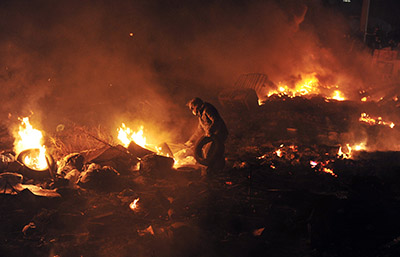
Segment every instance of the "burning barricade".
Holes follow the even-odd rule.
[[[371,176],[376,180],[390,181],[394,176],[396,153],[377,153],[373,143],[376,136],[369,131],[388,131],[396,135],[396,126],[391,129],[389,119],[374,118],[374,123],[359,120],[362,108],[351,102],[329,101],[322,98],[285,97],[281,96],[264,104],[245,117],[238,112],[227,116],[227,123],[231,133],[227,145],[227,167],[209,183],[200,179],[201,166],[197,164],[193,152],[183,146],[154,139],[145,126],[137,126],[135,130],[124,124],[114,131],[118,133],[118,142],[81,127],[76,129],[68,125],[51,140],[46,141],[46,154],[53,157],[53,166],[50,157],[44,160],[48,166],[30,166],[30,172],[34,171],[47,176],[28,179],[30,174],[22,171],[35,152],[40,156],[40,150],[28,151],[24,149],[17,154],[10,152],[0,154],[2,171],[21,170],[21,176],[4,172],[0,177],[1,184],[7,194],[16,194],[26,187],[33,191],[33,186],[45,188],[61,196],[56,204],[36,207],[39,211],[25,218],[19,229],[22,236],[33,241],[41,237],[48,244],[58,246],[68,244],[83,248],[94,238],[109,238],[111,243],[122,247],[128,241],[135,245],[139,242],[147,246],[160,241],[174,242],[190,235],[191,231],[206,231],[196,221],[216,220],[205,225],[213,233],[219,233],[228,241],[233,238],[251,240],[256,237],[264,240],[274,240],[275,236],[289,234],[304,228],[303,234],[312,238],[311,243],[318,246],[318,230],[326,224],[319,219],[337,212],[334,206],[327,210],[319,203],[325,200],[346,204],[348,212],[353,211],[350,202],[361,197],[370,180],[357,181],[355,177]],[[68,143],[81,143],[79,147],[69,147]],[[68,132],[72,132],[62,138],[59,134]],[[395,188],[394,181],[388,188]],[[94,143],[85,144],[85,139]],[[392,162],[384,161],[387,156]],[[126,237],[130,240],[118,240]]]
[[[175,172],[181,168],[194,172],[198,171],[200,167],[196,167],[194,159],[183,145],[175,145],[176,150],[174,154],[166,142],[157,145],[147,143],[142,126],[136,131],[131,129],[123,123],[117,131],[120,144],[113,145],[81,129],[80,132],[86,134],[90,137],[104,144],[100,148],[69,154],[59,160],[57,174],[64,179],[69,180],[68,184],[75,186],[78,185],[85,188],[95,188],[99,191],[108,187],[101,183],[107,183],[111,185],[119,184],[119,175],[127,176],[135,174],[149,178],[167,178],[173,176]]]

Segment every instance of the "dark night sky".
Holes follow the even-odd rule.
[[[400,28],[400,1],[392,0],[373,0],[371,1],[370,12],[370,16],[382,19],[398,29]]]
[[[393,28],[400,28],[400,1],[396,0],[370,0],[369,18],[373,19],[377,18],[383,20],[388,23],[392,25]],[[323,0],[324,4],[332,8],[337,8],[345,14],[351,16],[359,16],[362,8],[363,0],[351,0],[351,2],[345,2],[342,0]]]

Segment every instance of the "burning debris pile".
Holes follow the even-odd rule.
[[[119,142],[113,142],[108,135],[96,134],[76,125],[62,128],[63,136],[44,134],[31,125],[28,118],[21,119],[12,150],[5,148],[1,154],[2,216],[2,252],[8,256],[41,256],[45,255],[74,256],[128,256],[134,253],[138,256],[190,256],[197,254],[204,256],[295,256],[312,254],[334,256],[396,256],[400,248],[398,240],[400,205],[398,149],[397,109],[377,102],[329,100],[320,96],[305,97],[301,96],[271,95],[260,105],[247,106],[239,103],[233,108],[221,109],[230,130],[230,137],[227,144],[226,167],[221,173],[205,175],[205,167],[196,163],[195,158],[183,145],[162,142],[150,143],[143,126],[134,131],[123,123],[117,130]],[[397,111],[383,117],[387,109]]]
[[[244,256],[387,257],[400,255],[400,195],[399,184],[400,120],[398,90],[399,52],[395,49],[374,51],[373,58],[358,37],[359,29],[354,18],[362,13],[339,14],[339,7],[353,7],[361,1],[99,1],[95,7],[90,1],[5,1],[1,2],[0,74],[2,105],[0,128],[0,195],[1,201],[0,256]],[[217,151],[220,167],[225,160],[225,167],[217,173],[207,172],[209,167],[199,164],[199,152],[208,157],[207,146],[191,149],[181,142],[190,129],[186,114],[180,113],[184,99],[198,96],[209,99],[219,92],[218,99],[212,100],[229,128],[229,138]],[[234,77],[243,72],[266,72],[242,74],[234,84]],[[38,116],[47,118],[42,125]],[[371,27],[362,29],[369,34]],[[164,133],[175,134],[165,138]]]

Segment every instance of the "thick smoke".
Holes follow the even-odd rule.
[[[338,13],[323,7],[319,1],[235,1],[219,0],[197,1],[159,0],[137,1],[99,1],[95,4],[83,1],[17,1],[5,0],[0,3],[0,57],[1,109],[2,121],[9,117],[26,116],[32,112],[41,118],[43,126],[54,129],[57,124],[71,121],[84,125],[101,125],[114,129],[123,122],[130,123],[148,122],[164,131],[174,131],[175,135],[186,135],[190,133],[185,128],[193,119],[184,104],[192,97],[199,96],[215,102],[219,91],[231,87],[240,74],[254,72],[266,73],[274,83],[304,73],[318,72],[321,83],[339,83],[345,91],[353,91],[364,86],[367,81],[373,79],[369,70],[368,54],[357,50],[358,45],[348,38],[349,29],[345,20]]]

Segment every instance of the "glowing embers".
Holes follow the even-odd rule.
[[[289,158],[293,158],[295,157],[291,156],[294,153],[298,151],[298,147],[294,145],[286,146],[283,144],[281,144],[278,149],[274,152],[276,156],[280,158],[284,156],[285,155],[290,155],[291,157]]]
[[[310,161],[310,164],[311,168],[316,169],[317,171],[326,173],[332,175],[333,177],[337,177],[337,176],[332,169],[327,167],[327,165],[331,162],[328,160],[324,162],[322,162]]]
[[[31,169],[40,171],[48,169],[48,161],[46,158],[46,147],[42,144],[43,138],[42,132],[38,130],[33,128],[29,121],[29,117],[21,118],[21,124],[19,125],[19,129],[14,142],[14,149],[17,155],[23,152],[22,161],[27,167]]]
[[[373,118],[369,115],[366,113],[361,113],[361,115],[359,119],[360,122],[362,122],[366,123],[370,125],[382,125],[387,126],[394,129],[395,125],[393,122],[389,121],[384,121],[382,118],[382,117]]]
[[[324,151],[322,152],[317,149],[313,149],[308,147],[304,148],[295,145],[285,146],[281,144],[278,149],[270,151],[270,152],[256,158],[261,161],[261,165],[269,166],[269,168],[278,172],[284,172],[292,169],[293,168],[300,174],[302,170],[308,172],[310,166],[315,173],[326,173],[334,177],[337,177],[332,167],[336,161],[336,157],[331,155],[327,152]],[[293,175],[292,171],[287,172],[291,175]],[[317,160],[314,159],[321,159]]]

